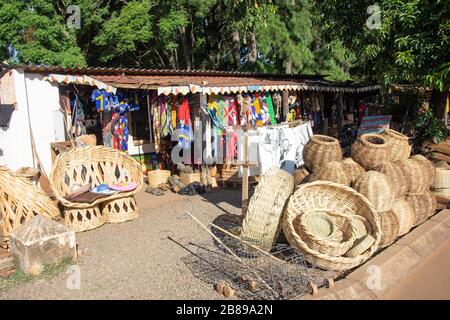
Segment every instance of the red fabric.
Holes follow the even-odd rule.
[[[190,109],[188,101],[187,97],[183,98],[182,102],[179,106],[178,111],[178,117],[179,121],[184,121],[182,122],[186,125],[189,125],[191,121],[190,116]]]

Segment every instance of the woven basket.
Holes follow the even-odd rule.
[[[418,154],[417,155],[411,156],[411,159],[421,162],[425,167],[426,173],[429,178],[429,186],[433,185],[436,175],[436,169],[432,163],[432,162],[422,155]]]
[[[0,217],[2,221],[0,228],[3,239],[0,239],[0,244],[7,241],[9,233],[37,215],[41,215],[51,219],[58,220],[62,218],[56,202],[52,201],[42,190],[37,187],[27,178],[19,176],[14,172],[5,167],[0,170]]]
[[[351,152],[352,158],[367,170],[373,169],[382,163],[389,159],[388,154],[389,151],[387,142],[384,137],[378,134],[362,134],[358,140],[354,142],[351,148]]]
[[[275,167],[271,167],[261,178],[249,203],[246,215],[242,223],[241,236],[245,241],[248,241],[260,247],[261,249],[269,251],[275,242],[280,230],[280,221],[284,206],[287,200],[292,193],[294,188],[294,177],[285,171]]]
[[[335,161],[331,161],[326,165],[319,170],[313,173],[310,177],[309,181],[318,181],[318,180],[334,182],[348,186],[350,185],[351,179],[347,172],[345,167],[342,162]]]
[[[399,234],[399,221],[395,213],[392,212],[392,211],[380,212],[382,234],[380,243],[378,248],[383,248],[389,246],[395,241]]]
[[[390,211],[396,215],[399,225],[398,236],[401,236],[409,232],[409,231],[414,225],[415,216],[413,208],[407,200],[403,198],[399,199],[396,199]]]
[[[350,177],[352,183],[362,174],[365,172],[364,168],[356,162],[351,158],[347,156],[342,162],[344,166],[348,176]]]
[[[346,215],[342,215],[332,212],[322,212],[318,216],[317,212],[309,212],[299,216],[300,229],[301,231],[299,234],[308,247],[321,253],[333,256],[340,256],[350,249],[356,239],[356,231],[351,222],[350,217]],[[323,216],[328,217],[327,219],[332,227],[325,231],[329,232],[328,234],[324,234],[324,232],[320,230],[326,221]],[[340,230],[339,240],[333,237],[335,230]]]
[[[390,210],[393,204],[395,198],[394,193],[392,181],[388,177],[382,173],[375,171],[371,170],[361,175],[355,182],[353,186],[355,190],[359,192],[369,199],[374,206],[377,211],[381,212]]]
[[[442,188],[440,189],[431,189],[431,192],[436,196],[446,197],[450,197],[450,188]]]
[[[357,266],[369,259],[377,249],[381,236],[381,228],[380,219],[377,212],[368,199],[353,189],[349,187],[330,182],[322,181],[317,181],[300,185],[290,198],[284,212],[282,224],[284,233],[287,239],[291,245],[301,251],[309,262],[313,263],[322,268],[334,270],[346,270]],[[295,230],[293,221],[300,215],[315,211],[320,211],[335,212],[342,215],[361,215],[370,223],[372,230],[372,235],[376,241],[369,249],[359,256],[353,257],[336,257],[321,253],[308,247],[299,234]]]
[[[76,138],[75,140],[75,144],[78,146],[95,146],[97,143],[97,139],[96,135],[92,134],[88,134],[90,135],[82,135]]]
[[[354,227],[356,231],[356,238],[359,239],[366,235],[367,234],[371,234],[372,232],[371,226],[369,222],[363,217],[359,215],[352,215],[354,216],[350,216],[350,218]]]
[[[446,161],[440,160],[435,162],[432,164],[436,167],[434,168],[449,169],[450,169],[450,166]]]
[[[402,170],[405,176],[408,188],[407,195],[420,195],[425,193],[429,188],[429,176],[427,175],[427,171],[425,165],[419,161],[410,158],[400,163],[401,170]]]
[[[406,178],[403,172],[399,163],[388,161],[386,161],[377,166],[375,170],[382,173],[388,177],[392,183],[392,187],[393,187],[396,198],[404,197],[408,190],[408,186]]]
[[[148,184],[150,187],[157,188],[161,184],[166,183],[171,174],[170,170],[152,170],[147,173],[148,180]]]
[[[445,189],[450,188],[450,171],[449,169],[441,168],[436,168],[435,172],[436,174],[434,182],[432,185],[433,190],[434,189]]]
[[[295,170],[293,174],[294,180],[294,185],[296,186],[302,183],[307,182],[308,178],[310,175],[310,174],[306,168],[302,167],[300,168]]]
[[[348,251],[345,254],[346,257],[354,258],[362,254],[367,250],[374,244],[375,240],[375,239],[372,235],[368,234],[367,234],[362,237],[356,240],[352,248]]]
[[[407,195],[406,199],[414,210],[414,227],[426,221],[426,219],[435,213],[436,208],[437,204],[436,200],[434,196],[431,192],[427,191],[422,195]]]
[[[408,137],[394,130],[386,128],[382,135],[387,141],[389,146],[388,157],[389,161],[398,162],[406,160],[410,155],[411,151],[411,147],[408,142]]]
[[[313,135],[305,146],[304,151],[304,157],[305,165],[310,171],[314,172],[318,170],[323,167],[331,161],[338,161],[342,160],[342,150],[338,140],[332,137],[323,135]]]

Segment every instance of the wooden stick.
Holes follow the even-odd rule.
[[[227,246],[215,235],[200,221],[189,212],[187,211],[186,213],[204,229],[231,254],[234,258],[252,272],[258,280],[262,282],[266,287],[272,291],[278,296],[279,296],[278,292],[265,282],[254,270],[254,269],[249,266],[245,263]]]
[[[286,263],[286,262],[272,255],[258,247],[244,240],[239,237],[220,227],[212,223],[208,224],[213,227],[227,235],[242,242],[256,250],[265,255],[277,261],[278,262]]]
[[[249,199],[248,201],[248,194],[249,170],[248,166],[244,166],[243,168],[242,187],[242,216],[245,217],[247,212]],[[249,162],[249,158],[248,151],[249,153],[248,138],[248,133],[245,129],[244,134],[244,144],[243,148],[244,158],[244,162],[247,163]]]

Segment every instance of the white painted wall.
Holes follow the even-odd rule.
[[[0,130],[0,147],[3,152],[0,161],[3,164],[14,170],[24,166],[33,167],[33,161],[29,128],[30,121],[37,152],[45,171],[49,176],[51,168],[51,156],[50,143],[56,141],[64,141],[64,136],[60,129],[62,124],[58,125],[57,121],[62,121],[62,117],[58,117],[59,120],[54,119],[56,112],[60,110],[58,86],[47,81],[43,81],[43,75],[37,74],[25,74],[20,70],[14,70],[14,82],[17,100],[17,109],[13,112],[9,128],[5,130]],[[28,105],[27,107],[27,96],[25,88],[25,80],[28,94]],[[28,106],[30,115],[28,118]]]

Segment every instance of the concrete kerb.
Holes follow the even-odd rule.
[[[302,300],[353,300],[358,299],[362,300],[373,299],[377,299],[392,285],[406,275],[413,269],[426,257],[430,255],[444,242],[450,237],[450,209],[444,209],[416,228],[374,257],[346,276],[347,277],[336,282],[334,288],[330,289],[326,288],[321,288],[316,296],[308,295],[296,298]]]

